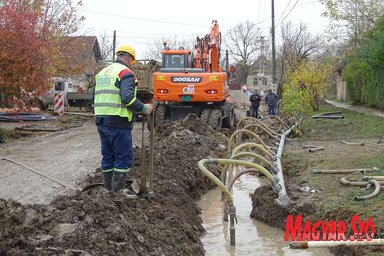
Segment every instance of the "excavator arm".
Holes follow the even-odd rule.
[[[198,68],[202,68],[208,72],[220,72],[221,70],[219,64],[220,55],[221,35],[219,31],[219,26],[217,20],[213,20],[208,34],[201,38],[197,37],[197,42],[195,46],[196,52],[194,67]]]

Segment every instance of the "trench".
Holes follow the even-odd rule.
[[[267,184],[263,179],[253,175],[243,175],[237,179],[233,187],[233,192],[234,204],[236,207],[236,215],[239,223],[235,224],[236,232],[236,246],[231,247],[230,243],[229,228],[229,222],[222,222],[222,213],[221,190],[217,188],[203,195],[197,205],[201,208],[201,216],[206,233],[201,238],[207,256],[219,255],[224,256],[242,256],[246,255],[275,256],[333,256],[327,249],[315,248],[304,250],[293,250],[289,248],[288,242],[284,242],[284,231],[267,225],[250,217],[252,206],[250,195],[258,187]]]

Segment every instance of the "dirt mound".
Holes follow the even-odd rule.
[[[109,192],[100,187],[82,193],[78,191],[75,195],[58,197],[48,205],[22,205],[11,200],[0,200],[0,255],[145,255],[204,255],[204,250],[199,238],[204,231],[195,201],[202,194],[214,186],[197,168],[198,161],[209,156],[221,157],[226,144],[226,137],[222,134],[213,130],[198,120],[187,119],[174,123],[167,123],[160,127],[155,139],[154,172],[155,181],[154,188],[155,198],[128,199],[121,195]],[[129,177],[139,179],[140,162],[138,158],[140,150],[135,150],[135,163]],[[101,175],[98,171],[89,180],[93,182],[101,182]]]

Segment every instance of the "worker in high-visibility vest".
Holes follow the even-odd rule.
[[[133,111],[139,112],[145,115],[149,115],[153,109],[150,104],[143,104],[140,100],[136,98],[137,87],[137,81],[134,74],[131,70],[131,65],[136,63],[134,49],[129,45],[121,45],[116,52],[117,58],[113,63],[102,70],[96,75],[96,84],[94,94],[94,110],[96,117],[96,125],[100,136],[102,157],[101,164],[104,185],[106,189],[116,192],[124,187],[127,174],[129,171],[133,160],[132,137],[132,125]]]

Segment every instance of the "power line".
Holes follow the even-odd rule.
[[[280,21],[280,20],[284,14],[290,4],[292,0],[289,0],[288,4],[286,6],[280,16],[277,22],[278,24]]]
[[[296,6],[299,1],[300,0],[297,0],[291,9],[287,14],[276,26],[277,27],[285,20]]]
[[[298,6],[303,6],[316,3],[320,3],[319,0],[315,0],[315,1],[304,3],[303,3],[300,5]]]
[[[92,13],[102,15],[108,16],[121,18],[134,20],[138,20],[142,21],[149,22],[159,23],[176,25],[191,26],[202,26],[206,27],[206,25],[194,24],[185,23],[171,22],[166,21],[149,19],[133,17],[119,15],[107,13],[95,11],[87,10],[83,9],[84,12]]]

